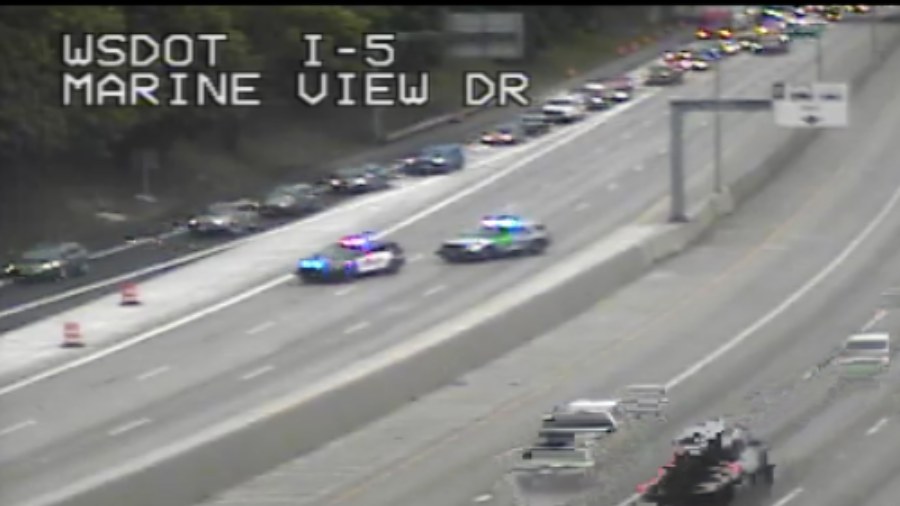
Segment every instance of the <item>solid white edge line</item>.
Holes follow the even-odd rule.
[[[293,279],[293,274],[286,274],[273,279],[237,295],[175,320],[103,349],[97,352],[0,387],[0,397],[45,380],[94,362],[178,328],[251,298]],[[427,208],[383,230],[378,236],[389,235],[405,228],[457,202],[526,166],[535,160],[580,137],[614,117],[651,98],[655,94],[645,94],[613,111],[608,115],[597,117],[598,121],[574,126],[570,129],[558,130],[563,134],[513,163],[455,194],[451,195]],[[425,185],[438,179],[424,179],[419,185]],[[255,236],[259,237],[274,230]],[[366,203],[358,202],[357,207]],[[316,215],[320,220],[324,215]]]
[[[805,489],[798,487],[793,490],[772,505],[775,506],[784,506],[801,494]]]
[[[108,435],[112,437],[118,436],[126,433],[146,425],[152,422],[152,420],[145,418],[141,418],[118,426],[108,431]]]
[[[17,423],[6,427],[0,430],[0,438],[14,433],[24,429],[28,428],[37,424],[37,420],[29,419],[22,422]]]

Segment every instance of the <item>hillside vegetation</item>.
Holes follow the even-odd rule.
[[[594,65],[615,38],[629,36],[644,19],[647,7],[571,6],[484,7],[490,10],[514,9],[525,13],[528,38],[526,59],[518,63],[445,60],[440,34],[444,6],[193,6],[132,7],[106,6],[21,6],[0,8],[0,178],[0,235],[20,234],[10,227],[27,221],[29,234],[41,229],[36,213],[49,215],[54,234],[70,232],[66,220],[83,212],[118,206],[115,198],[141,191],[134,154],[150,151],[161,155],[160,170],[154,174],[154,193],[178,202],[205,190],[246,188],[247,171],[260,171],[276,177],[289,167],[319,164],[321,159],[373,144],[371,113],[322,107],[307,110],[292,103],[294,73],[300,70],[301,33],[326,33],[332,38],[323,45],[355,44],[368,32],[421,33],[413,42],[399,44],[394,71],[433,70],[437,94],[428,107],[402,111],[388,111],[381,120],[386,131],[459,107],[457,73],[464,68],[516,68],[533,71],[538,79],[564,78],[559,64],[572,65],[572,61],[554,56],[564,48],[583,48],[575,64]],[[60,107],[61,33],[144,33],[159,37],[172,33],[228,33],[229,39],[220,52],[222,70],[260,71],[263,75],[264,107]],[[350,70],[360,68],[353,60],[323,57],[325,70]],[[168,69],[152,68],[163,77]]]

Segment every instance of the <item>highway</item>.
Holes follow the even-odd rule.
[[[830,362],[842,340],[853,331],[896,329],[900,322],[900,307],[885,304],[884,291],[900,286],[900,175],[893,167],[900,150],[894,139],[900,125],[900,101],[895,84],[900,76],[900,59],[895,55],[863,102],[856,105],[853,128],[824,134],[792,167],[737,214],[723,221],[706,242],[537,340],[366,427],[202,504],[226,506],[274,506],[278,504],[344,506],[510,504],[509,494],[501,484],[503,455],[527,442],[537,426],[540,412],[568,398],[612,396],[620,388],[634,382],[663,382],[673,388],[668,420],[632,426],[610,440],[602,489],[591,505],[618,506],[669,457],[671,438],[680,428],[705,416],[728,415],[743,421],[772,442],[777,484],[769,497],[752,503],[756,506],[896,504],[898,458],[893,444],[898,435],[897,402],[900,369],[895,366],[879,388],[837,388],[834,368]]]
[[[92,255],[91,271],[88,275],[52,283],[17,286],[0,280],[0,332],[9,331],[31,322],[60,312],[102,295],[115,292],[124,280],[141,281],[165,271],[155,270],[146,274],[134,274],[150,267],[177,260],[204,250],[223,247],[234,242],[227,238],[211,238],[195,239],[166,223],[158,223],[146,227],[136,235],[137,242],[113,244],[87,244],[96,248]],[[505,107],[482,112],[459,123],[446,125],[397,140],[362,153],[330,161],[322,170],[373,162],[390,163],[416,152],[424,146],[439,143],[472,141],[486,128],[514,118],[520,111],[514,107]],[[615,76],[647,59],[648,50],[644,49],[606,64],[597,69],[602,75]],[[349,200],[340,196],[326,199],[330,206]],[[289,220],[266,220],[267,227],[275,228]],[[163,242],[143,241],[149,238],[162,238]],[[474,151],[471,159],[477,159],[480,153]],[[197,212],[206,204],[199,202]],[[5,264],[8,259],[0,259]]]
[[[691,76],[694,84],[637,100],[595,128],[590,124],[573,126],[563,135],[572,139],[546,154],[524,161],[515,175],[465,197],[394,234],[410,253],[410,265],[397,277],[372,280],[338,288],[283,285],[233,307],[215,317],[200,320],[94,364],[5,395],[0,416],[0,485],[4,504],[16,505],[25,499],[116,465],[124,460],[193,433],[226,416],[240,412],[432,326],[573,253],[641,213],[661,197],[666,186],[666,121],[662,121],[664,101],[673,96],[708,96],[711,76]],[[475,224],[480,215],[499,211],[518,212],[544,221],[557,238],[548,256],[492,265],[445,266],[431,255],[440,239]],[[793,54],[782,58],[741,58],[727,62],[723,88],[729,96],[765,96],[773,79],[812,77],[813,45],[800,43]],[[828,221],[831,236],[792,260],[797,266],[777,278],[778,289],[789,286],[818,259],[840,244],[840,233],[858,232],[860,223],[895,185],[897,176],[877,165],[869,170],[882,180],[879,186],[844,181],[842,188],[867,192],[863,205],[853,209],[853,219]],[[730,175],[753,167],[761,147],[776,144],[782,133],[769,125],[769,117],[726,116],[727,138],[739,139],[727,153]],[[863,66],[868,58],[868,34],[864,28],[835,26],[823,42],[831,71],[838,76]],[[708,184],[709,129],[699,121],[686,151],[696,182]],[[672,361],[654,371],[661,374],[679,362],[674,359],[700,345],[700,339],[686,347],[678,346],[668,354]],[[846,154],[829,145],[820,166]],[[805,170],[805,179],[794,184],[803,188],[823,174]],[[647,343],[631,351],[646,360]],[[724,318],[721,324],[738,323],[742,318]],[[389,224],[373,223],[373,228],[387,228]]]

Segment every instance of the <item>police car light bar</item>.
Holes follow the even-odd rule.
[[[345,236],[340,239],[339,243],[342,247],[351,248],[364,248],[370,246],[374,241],[374,232],[364,232],[359,234]]]
[[[500,216],[488,216],[482,219],[481,223],[484,228],[509,229],[520,228],[524,226],[524,224],[520,218],[513,216],[502,215]]]

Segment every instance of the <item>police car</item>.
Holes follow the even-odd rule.
[[[535,255],[543,253],[550,243],[550,237],[544,225],[512,215],[485,216],[481,221],[480,228],[474,231],[461,234],[459,237],[444,241],[436,254],[447,262],[476,261],[523,255]]]
[[[405,257],[402,248],[395,242],[377,239],[371,231],[343,237],[336,243],[330,246],[323,251],[307,258],[301,259],[298,263],[295,274],[304,282],[322,282],[351,280],[368,275],[397,273],[405,263]]]

